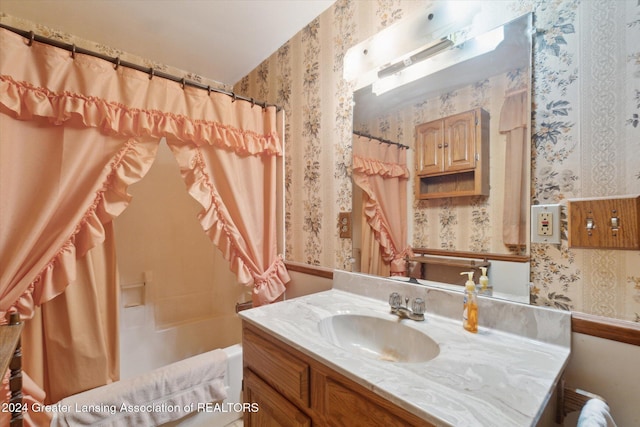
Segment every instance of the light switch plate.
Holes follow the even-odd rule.
[[[340,238],[352,238],[351,212],[340,212],[338,220],[339,234]]]
[[[535,243],[561,244],[560,230],[561,207],[558,203],[554,205],[531,205],[531,242]]]
[[[581,199],[577,200],[569,200],[567,205],[568,227],[568,247],[573,248],[606,249],[619,249],[636,250],[640,249],[640,196],[621,197]]]

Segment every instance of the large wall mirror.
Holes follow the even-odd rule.
[[[528,303],[530,205],[530,175],[532,15],[500,17],[495,11],[471,10],[463,18],[451,19],[451,11],[433,9],[406,22],[402,21],[352,48],[345,59],[345,73],[357,74],[354,96],[354,154],[353,247],[354,271],[388,276],[389,270],[376,265],[377,252],[371,240],[386,232],[370,226],[372,216],[369,189],[358,183],[356,155],[368,156],[368,143],[373,151],[383,149],[381,164],[393,149],[399,152],[400,163],[406,162],[405,179],[396,179],[398,187],[384,187],[380,209],[389,211],[389,226],[396,235],[397,252],[403,251],[407,245],[414,249],[488,254],[497,256],[497,260],[491,261],[490,278],[497,284],[508,287],[497,292],[500,296]],[[458,178],[452,178],[454,172],[443,172],[446,190],[424,198],[415,192],[422,182],[416,176],[424,160],[417,145],[423,143],[416,129],[423,124],[444,120],[471,111],[477,114],[474,125],[482,128],[483,149],[477,146],[470,159],[485,168],[486,188],[478,195],[456,195]],[[398,44],[393,57],[388,52],[376,59],[376,45],[395,39]],[[519,222],[516,238],[506,227],[515,214]],[[525,122],[513,127],[508,122],[516,109]],[[509,256],[520,257],[520,262],[509,262]],[[455,284],[463,284],[465,279],[461,277]],[[520,129],[510,134],[511,127]],[[427,269],[438,269],[426,264]]]

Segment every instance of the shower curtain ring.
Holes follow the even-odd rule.
[[[154,68],[150,68],[149,75],[149,80],[152,80],[153,76],[154,78],[155,72]]]
[[[233,92],[232,91],[232,95],[231,95],[233,99],[232,98],[232,103],[234,103],[236,101],[237,97],[235,93]]]
[[[254,98],[251,98],[251,107],[253,108],[255,106],[255,102]]]
[[[184,90],[186,84],[186,80],[184,76],[181,80],[181,88]]]
[[[71,54],[71,58],[74,59],[75,59],[76,51],[76,46],[74,43],[72,46]]]
[[[211,87],[209,84],[207,87],[208,92],[208,96],[212,95],[211,94]]]
[[[115,61],[114,70],[117,70],[119,68],[121,60],[120,61],[120,57],[117,57]]]
[[[29,37],[28,46],[32,46],[35,39],[35,33],[32,31],[29,32]]]

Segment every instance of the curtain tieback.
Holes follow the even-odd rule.
[[[395,254],[390,264],[390,272],[392,276],[399,275],[406,275],[406,270],[405,257],[411,257],[414,255],[411,247],[407,246],[402,252]]]
[[[262,273],[258,274],[253,274],[254,284],[255,288],[260,288],[262,285],[267,284],[274,275],[278,274],[278,270],[282,267],[284,267],[284,263],[282,255],[278,255],[275,261],[271,264],[267,270]]]

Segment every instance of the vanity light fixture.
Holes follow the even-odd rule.
[[[410,60],[414,56],[422,56],[420,60],[405,64],[401,61],[378,72],[378,79],[372,83],[372,92],[379,96],[394,89],[445,69],[455,63],[460,63],[495,50],[504,39],[504,25],[488,32],[457,44],[452,36],[442,38],[440,42],[443,46],[440,50],[429,55],[423,54],[428,48],[423,50],[409,58]],[[385,72],[398,64],[402,65],[392,71]],[[448,39],[449,43],[441,42]],[[447,49],[453,45],[453,49]]]
[[[355,90],[368,86],[378,79],[378,72],[385,68],[396,64],[400,67],[405,67],[403,58],[408,58],[415,53],[425,51],[423,58],[432,55],[427,49],[438,44],[443,37],[469,27],[483,7],[478,0],[465,1],[464,0],[431,2],[429,6],[385,28],[378,33],[349,48],[344,57],[343,77],[348,81],[353,82]],[[392,73],[398,71],[394,68],[388,71]],[[412,63],[422,59],[411,59]],[[441,45],[438,49],[447,48]]]
[[[377,74],[378,78],[383,78],[397,73],[408,67],[425,60],[437,54],[450,47],[454,44],[453,38],[450,36],[446,36],[436,42],[429,45],[416,53],[411,55],[406,58],[395,63],[387,66],[379,70]]]

